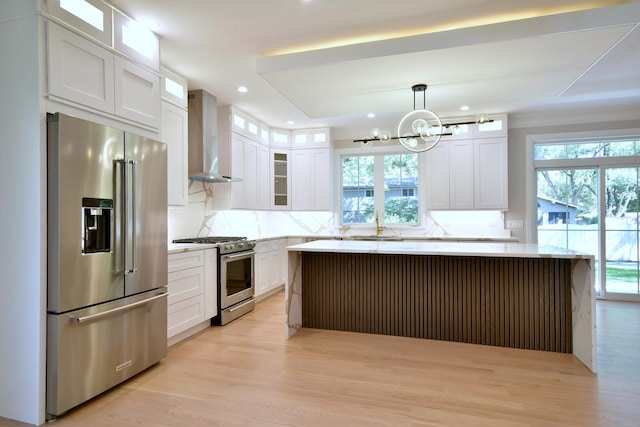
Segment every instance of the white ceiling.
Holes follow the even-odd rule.
[[[156,31],[161,37],[161,63],[189,80],[189,89],[204,89],[217,96],[220,104],[231,104],[273,127],[287,128],[332,127],[334,139],[351,139],[366,136],[373,125],[394,131],[401,116],[413,108],[412,84],[427,83],[426,106],[444,119],[484,113],[509,112],[511,125],[539,122],[552,123],[561,115],[592,122],[594,115],[608,119],[640,117],[640,1],[536,0],[427,0],[116,0],[112,3],[137,20],[151,19],[159,25]],[[249,92],[241,95],[237,90],[238,85],[247,85]],[[471,106],[466,114],[458,109],[464,104]],[[417,108],[422,106],[422,96],[417,97]],[[373,120],[366,117],[371,111],[377,115]]]

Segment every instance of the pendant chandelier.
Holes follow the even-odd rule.
[[[485,115],[479,115],[475,121],[471,121],[443,124],[439,116],[433,111],[426,109],[426,96],[427,84],[417,84],[412,86],[414,101],[414,109],[405,115],[399,122],[397,132],[397,136],[391,136],[390,131],[382,131],[378,128],[371,129],[370,138],[357,139],[352,142],[360,142],[363,147],[371,146],[374,141],[379,141],[383,143],[387,143],[391,140],[398,140],[405,149],[414,152],[422,152],[430,150],[437,145],[442,136],[451,135],[459,130],[461,125],[478,124],[493,122],[491,119],[487,119]],[[423,94],[423,100],[422,109],[416,109],[416,94],[420,92]]]

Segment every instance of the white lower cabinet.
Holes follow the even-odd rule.
[[[170,345],[208,326],[207,320],[217,314],[216,287],[217,280],[216,265],[216,249],[206,249],[170,254],[168,258],[168,329],[167,334]]]
[[[273,291],[281,285],[284,285],[286,278],[283,270],[286,270],[286,259],[282,255],[286,256],[286,239],[274,239],[265,241],[258,242],[256,246],[256,260],[255,275],[256,297],[267,296]]]

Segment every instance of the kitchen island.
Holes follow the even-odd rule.
[[[558,248],[531,244],[392,241],[354,241],[320,240],[288,247],[289,273],[286,289],[286,337],[290,338],[303,327],[414,337],[537,350],[572,353],[590,369],[596,372],[595,295],[593,287],[595,256]]]

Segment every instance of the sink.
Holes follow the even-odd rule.
[[[402,241],[403,239],[402,237],[398,236],[389,236],[367,235],[353,235],[349,238],[353,240],[374,241]]]

